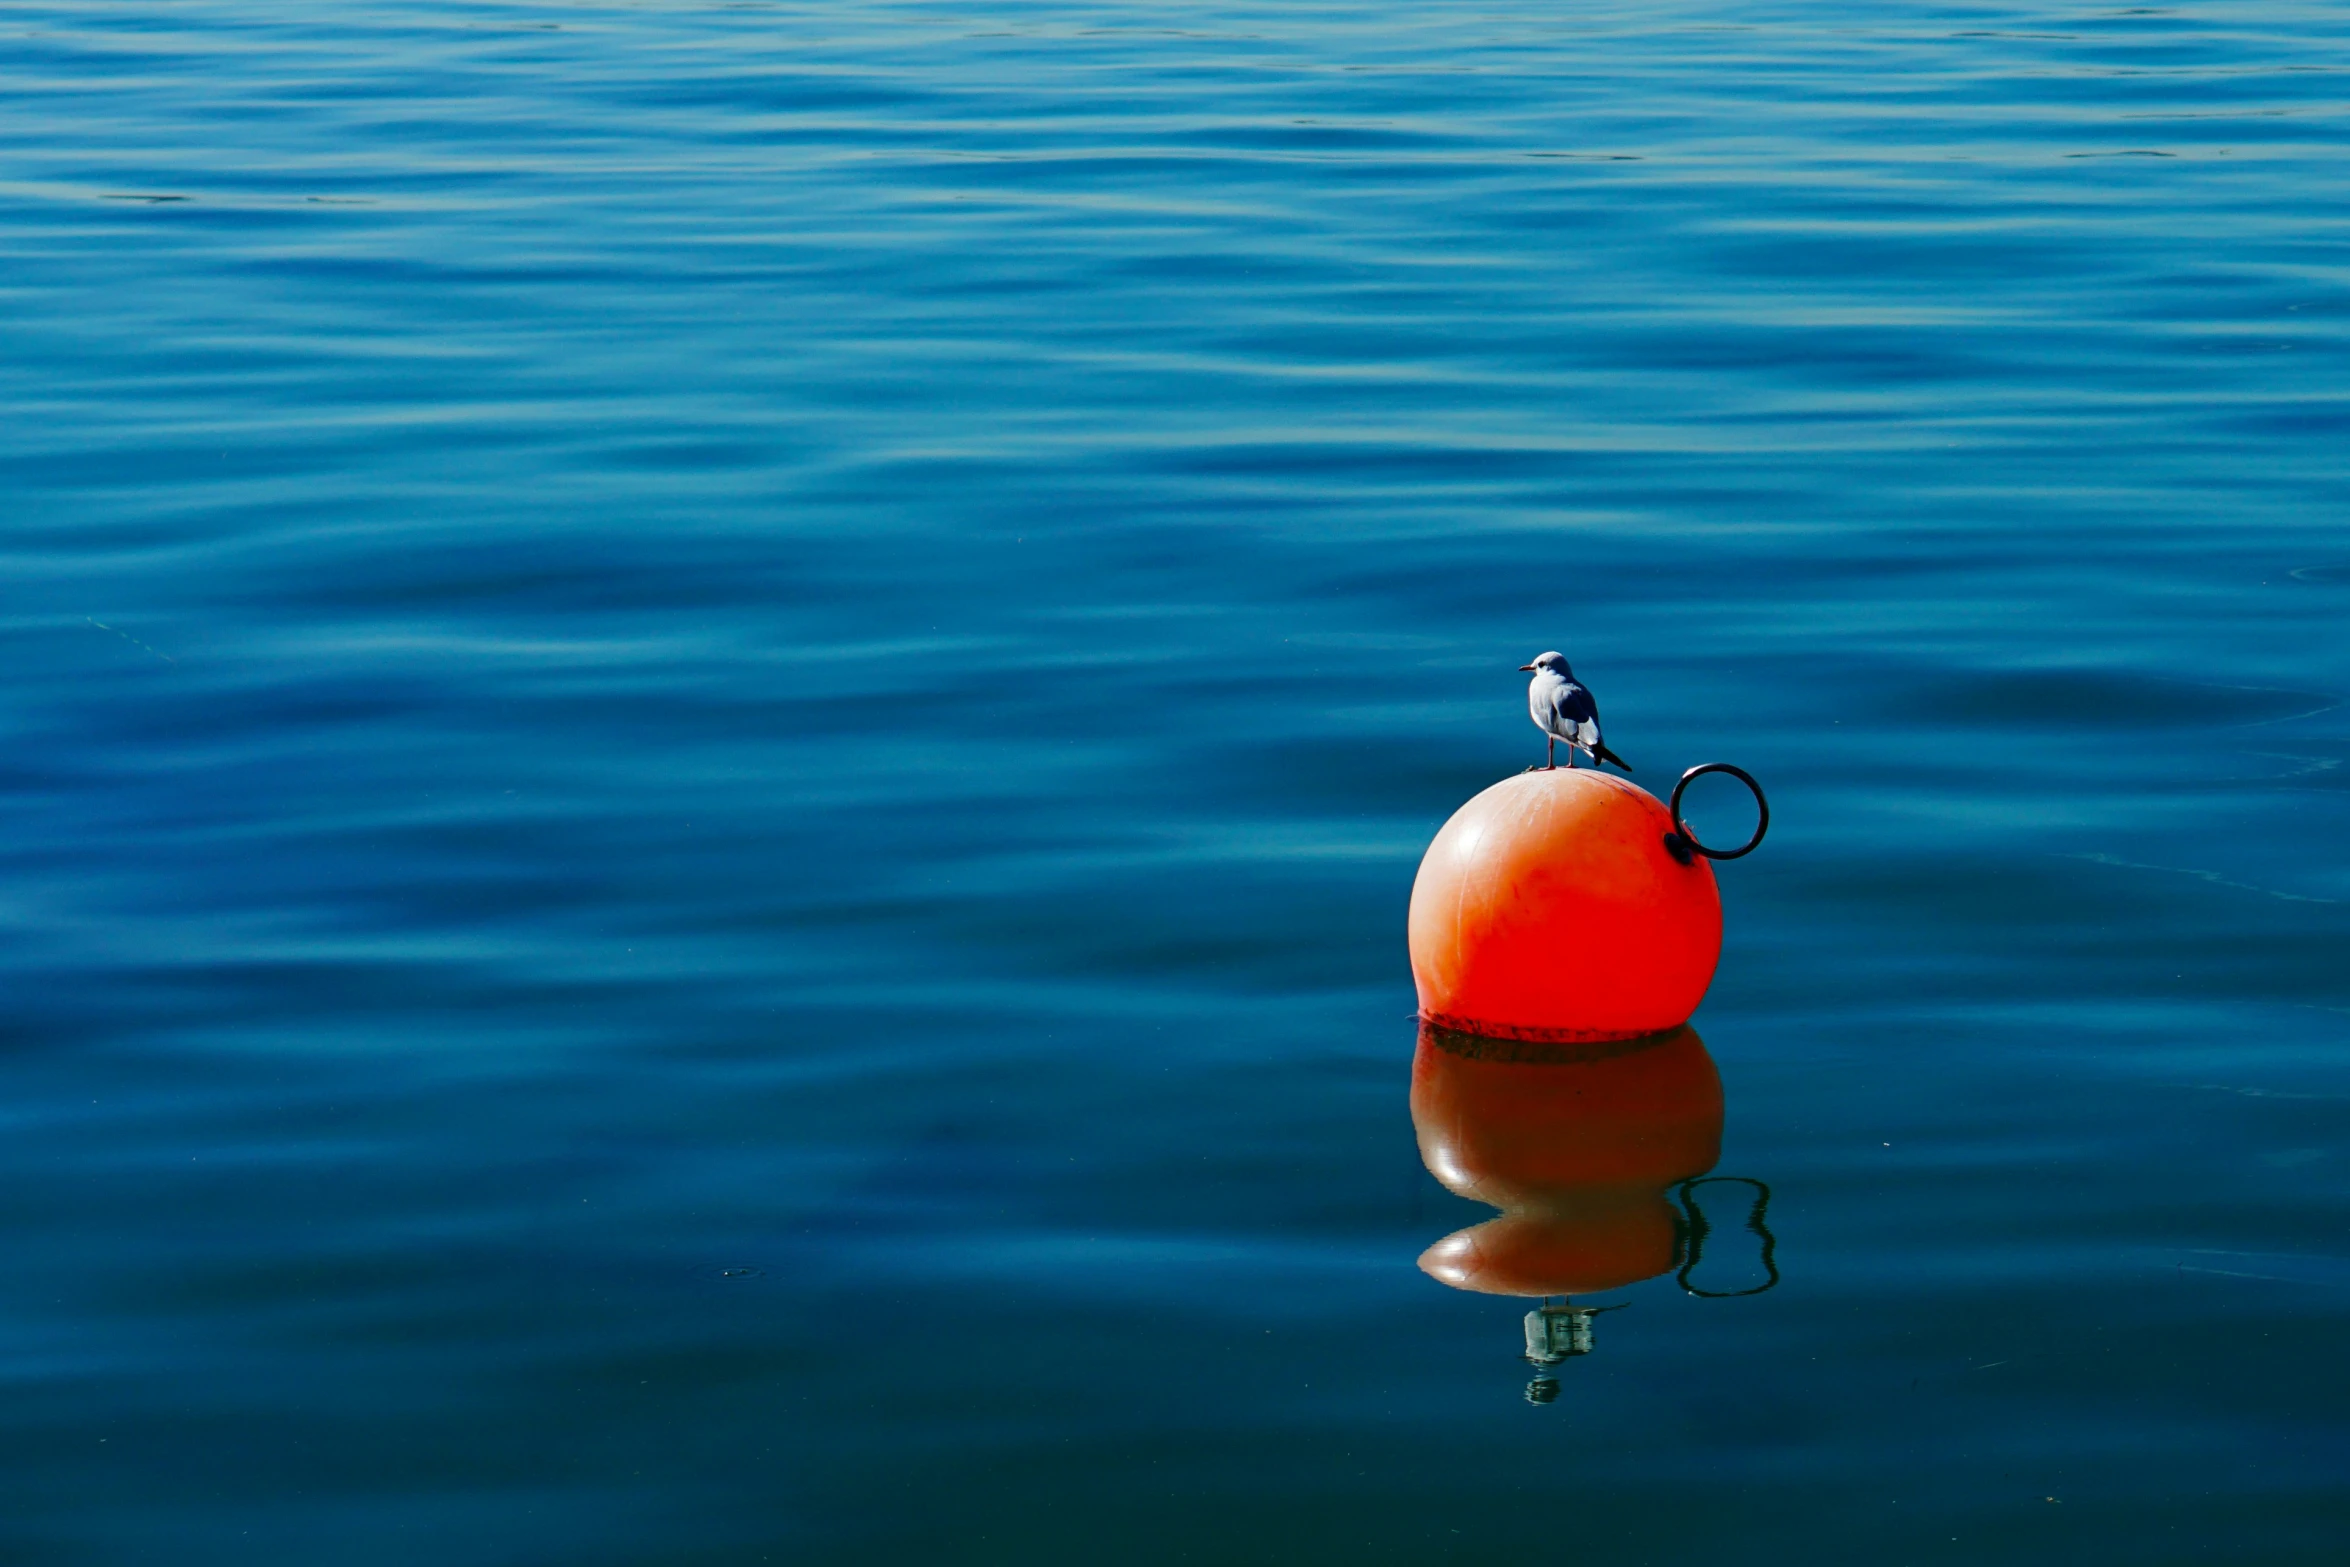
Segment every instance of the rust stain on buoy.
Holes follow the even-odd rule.
[[[1422,1018],[1437,1026],[1490,1037],[1555,1041],[1623,1040],[1674,1028],[1688,1021],[1706,992],[1721,953],[1722,911],[1713,871],[1705,857],[1673,853],[1678,836],[1666,805],[1629,781],[1588,768],[1526,772],[1493,785],[1466,803],[1439,831],[1420,864],[1409,907],[1409,948]]]

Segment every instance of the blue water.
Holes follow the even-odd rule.
[[[8,673],[0,815],[0,1558],[12,1564],[1468,1563],[2338,1563],[2350,1515],[2350,29],[2342,4],[1344,6],[29,3],[0,10],[0,647]],[[1727,1099],[1719,1172],[1767,1182],[1779,1287],[1730,1299],[1629,1285],[1546,1407],[1522,1399],[1521,1300],[1446,1289],[1414,1259],[1490,1213],[1423,1170],[1406,1099],[1415,1039],[1402,919],[1418,851],[1461,800],[1539,757],[1517,665],[1565,649],[1649,788],[1716,757],[1761,776],[1775,816],[1763,849],[1723,869],[1727,950],[1697,1025]],[[1734,1187],[1714,1187],[1705,1278],[1726,1291],[1760,1278]],[[1697,822],[1734,837],[1744,802],[1724,784]]]

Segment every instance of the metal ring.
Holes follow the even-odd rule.
[[[1668,808],[1675,831],[1689,848],[1710,859],[1727,860],[1741,857],[1753,851],[1762,841],[1770,823],[1770,812],[1764,793],[1754,778],[1741,768],[1727,763],[1713,762],[1692,767],[1683,774],[1671,793]],[[1733,850],[1719,850],[1706,847],[1698,841],[1683,819],[1681,812],[1682,795],[1689,783],[1701,775],[1714,772],[1726,773],[1738,778],[1753,792],[1758,808],[1758,823],[1753,835],[1743,847]]]

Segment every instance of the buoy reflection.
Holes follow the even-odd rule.
[[[1436,1241],[1418,1259],[1423,1271],[1457,1289],[1543,1300],[1525,1319],[1526,1358],[1539,1369],[1526,1397],[1548,1403],[1559,1389],[1548,1368],[1592,1350],[1597,1308],[1575,1304],[1571,1297],[1620,1288],[1679,1269],[1691,1294],[1752,1294],[1777,1282],[1759,1182],[1752,1220],[1769,1281],[1752,1289],[1706,1290],[1689,1283],[1708,1227],[1692,1195],[1696,1187],[1735,1179],[1708,1176],[1719,1156],[1725,1106],[1719,1074],[1699,1035],[1686,1026],[1646,1039],[1595,1044],[1543,1044],[1483,1038],[1423,1024],[1414,1063],[1410,1105],[1423,1162],[1448,1190],[1502,1209],[1499,1216]]]

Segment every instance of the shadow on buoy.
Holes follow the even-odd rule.
[[[1495,1039],[1423,1023],[1413,1066],[1410,1105],[1423,1163],[1447,1190],[1503,1210],[1497,1217],[1442,1238],[1419,1256],[1420,1269],[1454,1289],[1541,1300],[1525,1319],[1526,1357],[1538,1370],[1525,1395],[1536,1404],[1554,1401],[1560,1388],[1550,1368],[1593,1349],[1595,1315],[1620,1307],[1580,1306],[1571,1297],[1615,1290],[1672,1272],[1689,1294],[1718,1297],[1759,1293],[1778,1283],[1774,1241],[1767,1227],[1768,1188],[1743,1178],[1710,1176],[1720,1154],[1725,1102],[1719,1073],[1697,1032],[1687,1027],[1622,1041],[1556,1042]],[[1762,1283],[1735,1289],[1708,1289],[1694,1282],[1710,1230],[1696,1188],[1718,1182],[1746,1186],[1755,1193],[1747,1228],[1759,1239]]]

